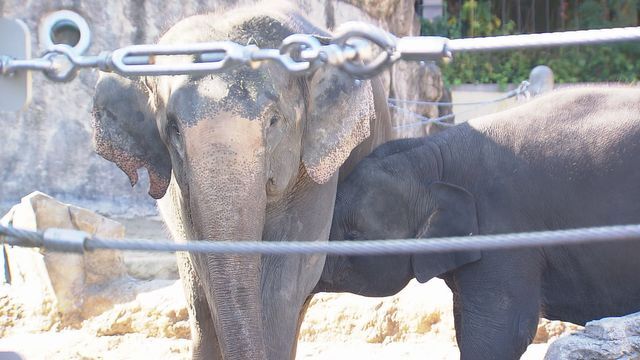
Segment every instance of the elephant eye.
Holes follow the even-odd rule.
[[[277,115],[273,115],[270,120],[270,121],[269,125],[270,127],[275,125],[278,121],[279,120]]]
[[[345,240],[356,240],[360,238],[361,236],[361,234],[356,230],[352,230],[345,233]]]
[[[176,135],[180,135],[180,129],[179,129],[177,124],[174,121],[171,125],[172,130],[173,130]]]
[[[174,115],[169,115],[168,118],[168,129],[174,134],[179,136],[181,133]]]

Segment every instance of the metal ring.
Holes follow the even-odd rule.
[[[310,35],[300,34],[294,34],[287,37],[282,41],[282,45],[280,47],[280,54],[290,54],[291,50],[297,47],[300,51],[301,49],[300,58],[307,61],[313,61],[317,59],[320,55],[320,51],[322,46],[318,39]]]
[[[70,27],[79,33],[79,38],[76,44],[67,44],[76,54],[81,55],[89,48],[91,40],[91,31],[85,19],[75,12],[68,10],[60,10],[47,15],[40,24],[39,39],[44,49],[48,49],[60,44],[56,44],[53,39],[55,32],[64,27]]]
[[[338,29],[339,33],[333,42],[343,48],[350,46],[349,40],[358,39],[364,39],[376,45],[382,49],[381,53],[377,55],[374,59],[366,63],[360,63],[365,59],[347,59],[339,66],[355,78],[363,79],[370,78],[379,74],[386,68],[388,64],[392,63],[398,59],[396,52],[397,39],[391,34],[372,25],[355,22],[347,22]]]
[[[391,52],[395,51],[397,41],[395,37],[389,33],[379,28],[372,25],[358,22],[348,22],[338,27],[338,34],[334,39],[333,43],[344,45],[350,38],[361,38],[372,42],[386,51]]]
[[[368,79],[373,77],[379,74],[386,69],[387,65],[393,62],[392,60],[392,56],[385,52],[382,52],[373,60],[366,64],[357,62],[352,60],[347,60],[339,66],[342,69],[348,73],[352,76],[357,79]]]
[[[278,59],[275,59],[289,71],[294,74],[303,74],[314,70],[319,64],[318,60],[320,57],[322,46],[319,40],[310,35],[302,34],[294,34],[287,37],[283,40],[279,50],[280,55]],[[292,56],[291,51],[299,48],[300,52],[299,56]]]
[[[49,79],[56,82],[67,82],[72,80],[77,76],[78,70],[74,60],[76,55],[70,46],[61,44],[53,46],[43,57],[43,59],[48,60],[54,63],[53,69],[43,71],[43,74]],[[62,58],[68,63],[68,67],[62,70],[56,65],[56,58]]]

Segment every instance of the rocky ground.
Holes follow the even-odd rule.
[[[115,306],[74,326],[65,326],[57,319],[39,319],[31,317],[24,304],[24,295],[7,285],[0,286],[0,351],[18,351],[26,359],[138,359],[142,358],[185,359],[189,353],[189,326],[181,287],[178,281],[173,254],[128,253],[123,254],[127,272],[134,282],[136,296]],[[433,280],[423,285],[413,281],[397,296],[382,298],[367,298],[346,294],[320,294],[313,299],[300,332],[297,359],[340,359],[344,358],[391,359],[456,359],[460,356],[456,346],[451,309],[451,293],[441,280]],[[559,336],[576,328],[574,325],[542,320],[535,342],[529,348],[523,359],[542,359],[549,343]],[[158,219],[119,219],[127,228],[127,237],[142,238],[164,238],[163,226]]]

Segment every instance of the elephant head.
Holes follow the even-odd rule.
[[[132,185],[137,182],[137,169],[146,168],[151,182],[149,194],[159,200],[160,211],[177,241],[195,239],[226,240],[286,240],[305,229],[306,220],[322,223],[306,234],[310,240],[327,240],[338,171],[355,147],[368,137],[375,112],[370,82],[357,82],[333,68],[322,68],[304,77],[290,75],[277,65],[266,63],[257,70],[242,68],[218,74],[130,79],[108,74],[102,76],[98,83],[94,100],[94,140],[97,152],[106,159],[113,162],[128,175]],[[204,291],[219,343],[219,349],[225,359],[278,357],[269,353],[275,347],[265,342],[272,312],[264,310],[264,288],[272,285],[264,277],[271,270],[261,257],[207,254],[199,255],[191,254],[189,258]],[[242,44],[254,44],[262,48],[276,48],[287,35],[302,32],[327,36],[296,15],[252,9],[224,14],[201,15],[185,19],[174,26],[161,38],[160,44],[229,40]],[[302,219],[291,210],[311,208],[325,203],[315,219]],[[330,188],[323,197],[300,197],[324,186]],[[158,56],[154,62],[166,64],[186,59]],[[315,265],[316,279],[320,277],[323,261]]]
[[[338,189],[330,240],[362,240],[426,238],[469,235],[478,231],[475,203],[473,196],[464,189],[452,184],[431,180],[437,173],[437,164],[419,163],[407,159],[402,152],[416,148],[415,152],[427,152],[422,139],[406,139],[398,142],[386,144],[360,163]],[[466,252],[373,256],[328,256],[323,274],[314,291],[345,291],[367,296],[389,296],[399,292],[413,276],[423,282],[481,258],[478,251],[464,251]],[[429,157],[421,156],[423,160]]]

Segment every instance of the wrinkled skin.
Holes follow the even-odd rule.
[[[594,88],[556,91],[517,108],[471,121],[423,139],[396,140],[383,145],[362,161],[339,187],[330,239],[379,239],[424,238],[564,229],[582,227],[640,223],[640,111],[640,90],[633,88]],[[443,278],[453,292],[456,333],[462,359],[519,359],[535,335],[539,317],[582,324],[590,320],[640,311],[640,288],[637,277],[640,242],[619,242],[612,243],[496,251],[477,251],[369,257],[345,256],[328,256],[322,277],[314,291],[345,291],[368,296],[388,296],[402,289],[412,277],[423,283],[436,276]]]
[[[203,239],[283,241],[290,240],[324,241],[328,239],[338,178],[347,174],[359,160],[387,138],[389,122],[386,100],[377,81],[357,83],[334,68],[322,68],[304,77],[292,76],[272,62],[255,71],[245,67],[214,75],[161,77],[130,80],[113,75],[102,76],[97,86],[94,102],[94,139],[97,153],[121,167],[134,185],[137,180],[137,168],[148,169],[151,185],[148,193],[158,200],[160,211],[174,238],[178,241]],[[325,256],[247,256],[204,254],[178,254],[179,268],[187,297],[192,328],[193,358],[214,359],[284,359],[294,356],[298,327],[310,293],[320,276]],[[254,7],[229,13],[197,16],[185,19],[171,28],[159,42],[165,44],[226,40],[276,49],[286,36],[299,32],[327,36],[298,15]],[[156,57],[155,63],[170,64],[176,58]]]

